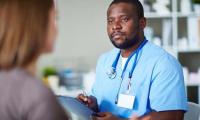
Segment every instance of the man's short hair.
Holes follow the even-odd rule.
[[[140,1],[138,0],[113,0],[110,5],[109,7],[114,4],[123,3],[128,3],[133,5],[134,7],[135,5],[136,11],[138,13],[138,17],[140,18],[144,17],[144,12],[143,7]]]

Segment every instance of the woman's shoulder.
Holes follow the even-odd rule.
[[[24,70],[16,70],[15,72],[14,70],[12,75],[17,76],[18,81],[17,79],[16,81],[20,83],[19,87],[19,95],[21,100],[20,102],[23,107],[22,110],[23,112],[21,113],[27,113],[27,110],[30,114],[31,112],[31,118],[39,117],[44,118],[48,117],[57,118],[66,118],[65,114],[62,108],[58,102],[55,95],[53,93],[48,87],[43,84],[41,80],[35,77]],[[53,113],[55,114],[47,114],[46,111]],[[40,112],[40,114],[37,113]]]
[[[38,101],[55,97],[53,94],[53,93],[48,87],[43,84],[41,80],[30,74],[27,71],[23,69],[12,69],[14,70],[6,71],[0,71],[0,79],[2,86],[7,86],[3,88],[0,88],[4,90],[5,91],[12,91],[12,92],[10,96],[12,98],[13,95],[13,98],[20,102],[28,103],[31,102]],[[19,99],[16,99],[17,98]]]

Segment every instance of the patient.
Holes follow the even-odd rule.
[[[47,53],[52,51],[56,34],[56,23],[55,19],[56,13],[54,2],[53,0],[0,0],[0,119],[3,120],[68,120],[68,117],[59,104],[56,98],[51,91],[42,84],[42,82],[35,77],[35,69],[36,63],[39,57],[43,53]]]

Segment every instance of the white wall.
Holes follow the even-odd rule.
[[[59,32],[55,47],[55,49],[53,53],[49,55],[46,55],[40,59],[39,65],[39,69],[47,65],[53,65],[64,64],[64,63],[68,66],[75,66],[80,65],[80,69],[86,69],[95,68],[96,62],[98,58],[103,52],[107,51],[113,47],[109,40],[107,36],[106,27],[106,14],[107,8],[111,0],[104,0],[106,1],[100,0],[57,0],[58,4],[58,32]]]

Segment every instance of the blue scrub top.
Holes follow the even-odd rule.
[[[110,79],[107,74],[107,71],[111,68],[112,64],[116,57],[120,49],[114,49],[109,52],[102,55],[99,60],[97,64],[96,71],[96,80],[94,84],[92,89],[91,94],[96,97],[98,102],[99,108],[101,112],[111,112],[115,115],[119,117],[126,118],[130,118],[134,114],[141,116],[147,114],[152,111],[182,110],[187,111],[187,100],[185,90],[184,80],[183,75],[182,68],[179,62],[172,56],[163,49],[155,45],[148,41],[143,48],[139,52],[137,64],[132,76],[132,82],[131,80],[132,85],[130,94],[136,97],[134,102],[133,109],[129,109],[118,107],[115,103],[115,101],[120,84],[120,77],[122,73],[121,63],[121,59],[120,57],[116,69],[117,75],[114,79]],[[131,68],[135,58],[135,54],[129,62],[127,67],[119,94],[121,93],[125,93],[128,83],[128,75]]]

